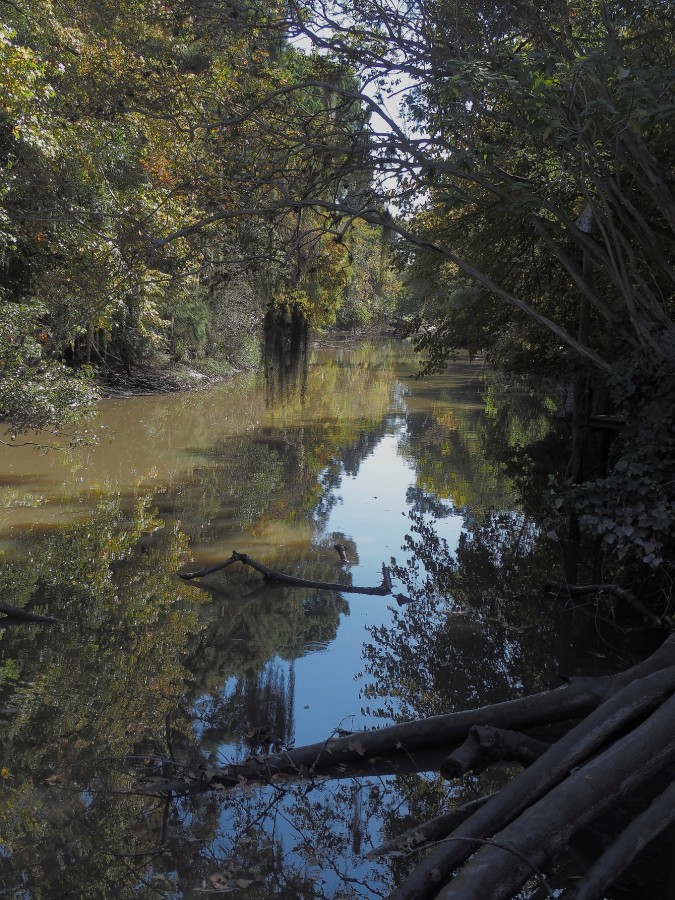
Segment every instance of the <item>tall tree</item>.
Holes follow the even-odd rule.
[[[667,4],[655,2],[639,10],[628,4],[597,2],[496,6],[480,3],[357,3],[340,0],[335,3],[290,3],[285,29],[312,45],[314,68],[238,112],[237,121],[255,122],[262,140],[272,140],[286,159],[311,158],[314,172],[325,164],[330,183],[306,177],[306,171],[287,171],[283,186],[266,197],[268,213],[293,203],[348,220],[355,216],[391,229],[413,244],[440,257],[491,294],[545,328],[600,370],[609,373],[616,344],[666,361],[672,344],[673,236],[675,201],[671,180],[672,60],[674,41]],[[309,130],[318,115],[289,100],[294,94],[322,88],[370,111],[370,126],[346,135],[342,129]],[[520,268],[503,258],[514,235],[543,277],[522,278]],[[358,72],[360,89],[321,76],[327,60]],[[285,129],[272,128],[261,119],[261,110],[276,108],[284,97]],[[345,190],[345,174],[367,169],[372,178],[357,191]],[[496,222],[500,235],[500,254],[481,243],[485,226],[493,234]],[[396,96],[405,93],[402,113],[395,112]],[[243,211],[216,213],[224,220]],[[556,286],[555,303],[546,282]]]

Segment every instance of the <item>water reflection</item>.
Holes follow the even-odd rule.
[[[332,731],[497,699],[545,683],[560,660],[557,614],[535,597],[538,577],[550,563],[550,551],[505,454],[489,451],[493,433],[479,403],[480,372],[465,363],[428,383],[414,380],[415,362],[405,347],[383,343],[332,346],[313,353],[304,390],[265,403],[265,383],[246,377],[203,394],[113,401],[101,406],[107,440],[70,457],[2,456],[5,552],[3,600],[61,617],[65,625],[51,630],[33,625],[6,632],[0,644],[3,767],[0,771],[2,888],[36,899],[70,891],[74,896],[173,897],[234,890],[241,897],[372,897],[385,892],[397,870],[365,859],[365,853],[414,815],[448,804],[448,788],[434,779],[411,776],[360,783],[301,785],[183,799],[134,794],[135,783],[174,773],[172,757],[208,768],[255,751],[326,739]],[[399,585],[414,601],[401,609],[385,599],[269,586],[255,573],[232,568],[187,586],[175,572],[225,559],[233,549],[244,550],[275,568],[316,580],[375,585],[382,562],[397,556]],[[347,563],[333,549],[337,542],[347,546]],[[471,791],[469,779],[449,794]]]
[[[307,386],[309,329],[307,320],[298,308],[290,310],[268,309],[264,321],[263,360],[268,404],[282,402],[298,393],[303,396]]]

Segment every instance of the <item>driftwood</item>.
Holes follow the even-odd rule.
[[[449,776],[496,759],[515,758],[528,767],[497,793],[442,815],[371,852],[369,858],[389,854],[411,854],[432,842],[433,849],[394,891],[389,900],[427,900],[431,898],[466,900],[506,900],[516,895],[533,876],[539,877],[543,896],[553,896],[543,874],[584,828],[635,792],[654,792],[655,775],[662,776],[675,761],[672,724],[675,719],[675,634],[648,659],[621,674],[597,679],[573,678],[563,687],[495,705],[329,739],[322,743],[257,757],[221,768],[195,770],[172,763],[178,777],[172,782],[157,780],[141,789],[148,791],[226,790],[253,783],[267,784],[300,779],[356,777],[402,771],[438,771],[445,756],[444,771]],[[577,900],[598,900],[647,842],[675,820],[675,783],[645,809],[590,868],[579,884]],[[534,727],[571,721],[569,731],[549,745],[520,732]]]
[[[373,757],[360,757],[349,763],[332,764],[328,761],[311,768],[278,764],[282,754],[253,757],[241,763],[211,768],[182,765],[174,760],[165,760],[168,769],[175,771],[178,777],[171,781],[158,777],[144,778],[137,786],[138,792],[163,795],[168,793],[185,794],[200,793],[206,790],[224,791],[247,785],[291,784],[306,781],[338,780],[377,777],[436,771],[452,747],[448,746],[408,754],[394,753]],[[291,758],[296,751],[291,750],[286,755]],[[297,748],[301,754],[306,748]]]
[[[37,622],[49,624],[56,624],[60,623],[59,618],[33,613],[19,607],[3,603],[0,603],[0,612],[5,614],[10,619],[19,622]],[[6,620],[0,620],[1,622]]]
[[[250,557],[245,553],[239,553],[234,550],[230,558],[221,563],[193,572],[179,573],[179,577],[185,580],[190,580],[208,575],[225,568],[236,562],[240,562],[260,572],[266,580],[291,586],[333,591],[345,593],[353,593],[385,596],[391,594],[392,590],[391,576],[389,568],[383,564],[382,569],[382,585],[375,587],[363,587],[346,585],[338,583],[309,580],[277,572]]]
[[[208,787],[219,789],[236,787],[245,784],[269,784],[272,780],[320,777],[343,778],[404,772],[438,770],[445,759],[464,742],[471,727],[489,722],[501,727],[511,725],[517,729],[526,729],[587,715],[618,689],[621,683],[616,677],[602,679],[570,679],[566,686],[538,694],[488,706],[352,734],[342,737],[331,737],[322,742],[250,759],[211,770],[206,781],[202,771],[194,771],[187,767],[179,779],[170,784],[155,783],[152,791],[172,791],[186,793]]]

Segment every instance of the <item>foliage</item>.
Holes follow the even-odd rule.
[[[375,177],[370,191],[350,207],[335,188],[331,208],[386,225],[389,220],[379,203],[386,198],[408,216],[389,225],[413,245],[476,282],[499,300],[551,332],[602,371],[609,372],[607,326],[615,343],[658,353],[660,335],[671,330],[669,299],[672,292],[672,197],[668,179],[670,146],[668,125],[672,112],[672,85],[667,74],[672,60],[672,31],[660,3],[645,12],[589,2],[577,8],[515,5],[501,11],[475,3],[419,9],[419,30],[402,10],[343,1],[330,7],[310,3],[296,7],[295,27],[311,42],[358,71],[368,88],[360,96],[378,121],[368,138],[368,158]],[[592,306],[594,333],[575,335],[580,296]],[[404,79],[406,127],[402,127],[387,107]],[[354,162],[365,148],[359,140],[353,146]]]
[[[393,267],[395,250],[386,231],[356,221],[347,235],[350,257],[350,270],[348,279],[344,287],[337,320],[340,327],[359,327],[382,324],[393,317],[403,296],[404,288],[400,277]]]
[[[642,564],[652,570],[664,569],[657,577],[669,605],[672,601],[671,572],[674,551],[675,503],[672,487],[675,479],[675,379],[670,371],[659,364],[635,359],[614,379],[613,394],[618,413],[624,417],[626,424],[620,436],[610,448],[607,473],[564,492],[558,490],[553,499],[557,509],[575,512],[585,532],[599,539],[606,553],[608,570],[629,571]]]
[[[0,373],[4,385],[0,414],[21,426],[56,421],[61,411],[89,399],[58,361],[128,374],[157,361],[196,361],[212,355],[239,365],[250,360],[252,340],[267,305],[276,295],[299,303],[319,325],[333,321],[348,257],[340,243],[322,235],[315,216],[308,211],[300,224],[281,202],[277,215],[256,215],[255,209],[280,199],[279,171],[295,173],[318,186],[329,161],[316,165],[312,154],[284,155],[283,141],[269,142],[266,129],[283,129],[286,104],[272,104],[262,116],[264,139],[255,124],[239,118],[239,110],[296,78],[306,81],[315,66],[329,75],[331,65],[294,50],[278,35],[273,7],[260,16],[253,6],[236,19],[184,3],[168,9],[148,0],[133,0],[113,10],[87,0],[72,0],[59,6],[41,0],[28,6],[5,3],[0,30],[1,77],[0,136],[0,266],[3,272],[3,307],[25,318],[24,330],[34,327],[50,335],[48,381],[61,394],[51,416],[37,415],[33,423],[20,413],[23,400],[9,404],[18,376],[32,397],[38,390],[28,354],[16,375],[6,365]],[[309,88],[294,102],[314,109],[312,132],[362,127],[358,105],[333,102],[324,110],[325,90]],[[226,217],[225,231],[193,226]],[[219,125],[223,117],[233,120],[230,128]],[[253,216],[240,215],[240,207],[252,209]]]
[[[75,375],[53,356],[51,351],[52,337],[42,326],[45,310],[38,304],[24,304],[12,302],[0,305],[0,419],[9,419],[15,433],[36,429],[55,429],[70,425],[78,415],[78,407],[91,404],[97,395],[95,390],[86,379],[86,371]]]

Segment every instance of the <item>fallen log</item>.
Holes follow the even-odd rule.
[[[455,842],[442,845],[426,858],[391,896],[391,900],[425,900],[434,896],[452,874],[477,848],[469,839],[491,839],[525,810],[545,796],[577,766],[631,724],[656,708],[675,690],[675,665],[631,682],[596,708],[513,781],[502,789],[492,802],[478,811],[451,834]],[[481,900],[490,895],[489,891],[481,895]]]
[[[389,568],[383,564],[382,569],[382,585],[375,587],[363,587],[346,585],[338,583],[309,580],[277,572],[250,557],[245,553],[240,553],[233,551],[232,555],[225,561],[197,571],[178,574],[184,580],[190,580],[208,575],[225,568],[236,562],[240,562],[261,573],[266,580],[280,583],[295,587],[301,587],[347,593],[353,593],[385,596],[391,594],[392,590],[391,576]]]
[[[208,790],[220,792],[254,784],[278,786],[306,781],[340,780],[360,778],[369,778],[437,771],[451,747],[441,748],[412,753],[385,755],[337,765],[324,765],[315,770],[296,768],[280,771],[268,765],[269,757],[252,758],[241,763],[212,768],[182,764],[173,760],[168,764],[179,776],[170,781],[164,777],[144,777],[136,788],[141,793],[161,794],[174,793],[179,794],[198,793]]]
[[[584,876],[576,892],[571,895],[572,900],[595,900],[604,896],[607,889],[628,867],[645,847],[675,821],[675,781],[668,788],[652,802],[648,808],[634,819],[596,861]]]
[[[574,771],[561,783],[536,802],[530,805],[508,826],[494,835],[495,845],[482,846],[448,886],[432,895],[441,900],[509,900],[531,876],[533,866],[540,869],[566,849],[572,835],[646,782],[656,773],[675,760],[675,743],[672,739],[672,729],[675,718],[675,694],[668,697],[646,720]],[[670,689],[675,688],[675,668]],[[666,686],[667,679],[663,672],[662,687]],[[659,677],[650,676],[655,685]],[[522,777],[532,771],[534,766],[524,772]]]
[[[390,900],[426,900],[433,897],[462,900],[504,900],[513,896],[533,874],[540,875],[550,861],[558,856],[577,832],[615,805],[628,793],[646,785],[651,777],[675,760],[672,722],[675,715],[675,635],[671,635],[651,657],[621,674],[600,679],[574,678],[564,687],[504,703],[330,739],[322,743],[253,758],[237,765],[197,770],[172,763],[182,776],[172,783],[158,778],[142,790],[148,793],[199,790],[221,791],[253,783],[268,784],[300,779],[358,777],[391,772],[438,770],[441,754],[455,753],[473,726],[489,725],[516,730],[578,718],[582,719],[546,750],[538,743],[529,745],[535,760],[519,776],[490,798],[448,813],[408,833],[393,849],[390,844],[372,852],[415,852],[427,839],[441,841],[393,893]],[[596,878],[613,879],[618,871],[624,841],[634,841],[635,829],[643,828],[646,835],[659,832],[670,820],[671,795],[669,791],[617,843],[617,849]],[[590,887],[583,900],[597,896]]]
[[[601,680],[580,679],[578,685],[573,678],[567,686],[539,694],[489,706],[353,734],[248,760],[216,769],[210,774],[208,786],[229,788],[245,784],[268,784],[276,777],[309,778],[325,775],[332,777],[377,774],[376,765],[380,760],[389,761],[444,747],[444,755],[439,757],[434,768],[438,769],[443,758],[460,745],[473,725],[496,722],[498,726],[514,725],[519,730],[577,718],[590,712],[615,691],[614,685]],[[200,775],[196,780],[178,782],[172,789],[188,791],[200,788]]]
[[[675,712],[675,636],[671,636],[649,659],[620,675],[602,679],[571,679],[566,687],[514,701],[370,732],[363,732],[217,769],[186,770],[176,782],[149,785],[146,791],[224,790],[253,782],[269,784],[294,779],[357,777],[390,772],[438,769],[439,733],[456,748],[474,725],[472,740],[480,746],[482,735],[491,743],[494,731],[478,724],[497,720],[545,723],[587,716],[550,748],[526,738],[527,753],[537,758],[521,775],[495,795],[441,816],[369,854],[414,852],[430,841],[442,841],[392,894],[392,900],[419,900],[436,897],[470,900],[506,900],[565,849],[572,836],[675,759],[675,745],[668,730]],[[672,795],[668,792],[618,840],[613,853],[593,877],[611,883],[631,854],[622,849],[626,842],[635,844],[638,829],[648,837],[671,821]],[[503,747],[511,740],[522,747],[523,735],[509,734]],[[581,900],[599,896],[591,883]],[[497,730],[496,743],[503,739]]]

